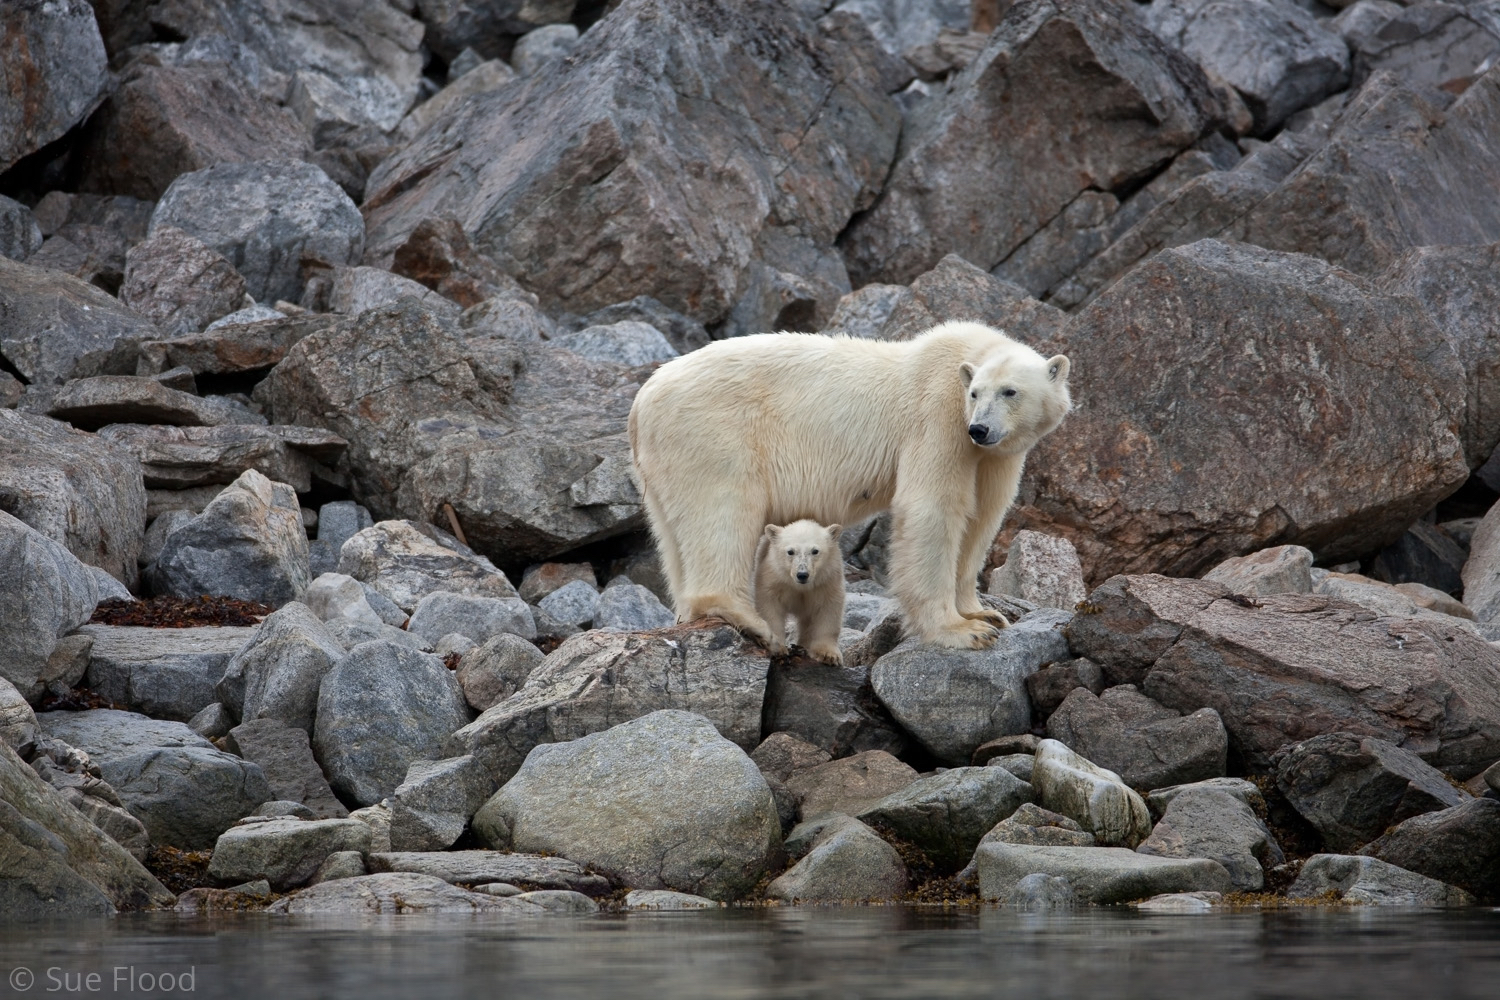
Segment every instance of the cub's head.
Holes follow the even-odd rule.
[[[1018,349],[1001,352],[977,366],[968,362],[961,363],[960,376],[965,392],[966,433],[974,445],[1004,454],[1022,454],[1058,426],[1071,407],[1068,383],[1070,363],[1066,356],[1058,355],[1045,359],[1030,349],[1016,345]]]
[[[768,525],[765,529],[765,561],[775,568],[777,574],[795,586],[812,586],[830,572],[842,573],[842,556],[838,545],[842,527],[838,524],[823,526],[812,520],[803,519],[784,526]]]

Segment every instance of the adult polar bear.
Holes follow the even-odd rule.
[[[750,590],[756,549],[764,526],[808,518],[823,524],[855,522],[889,509],[894,513],[888,578],[909,625],[927,641],[954,648],[984,648],[993,642],[1006,619],[980,605],[976,576],[1018,488],[1026,452],[1058,425],[1070,408],[1067,357],[1048,358],[988,327],[975,323],[946,323],[904,343],[796,333],[763,334],[720,341],[665,364],[640,389],[629,415],[630,442],[648,516],[680,621],[716,615],[764,643],[770,631],[755,609]]]

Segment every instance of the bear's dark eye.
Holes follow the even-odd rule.
[[[973,399],[977,399],[977,391],[971,391],[970,396]]]
[[[1017,396],[1017,390],[1012,388],[1008,388],[1002,391],[1002,395],[1008,398]]]
[[[796,555],[795,554],[795,550],[787,550],[787,555],[792,556]]]
[[[815,555],[819,554],[819,549],[815,548],[814,548],[810,550],[812,555],[816,556]]]

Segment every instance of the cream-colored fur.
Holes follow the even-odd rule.
[[[760,539],[755,558],[755,609],[769,625],[770,639],[766,646],[774,656],[787,652],[786,622],[789,615],[796,619],[798,642],[810,656],[822,662],[839,665],[843,662],[838,642],[842,624],[845,598],[842,555],[839,548],[840,524],[824,526],[805,518],[784,526],[767,525]]]
[[[888,576],[910,626],[928,641],[955,648],[982,648],[992,643],[1006,620],[978,602],[977,573],[1016,493],[1027,450],[1059,424],[1070,407],[1067,357],[1046,358],[995,330],[975,323],[947,323],[905,343],[803,334],[764,334],[717,342],[663,365],[638,392],[628,420],[632,452],[646,508],[680,620],[716,615],[764,643],[772,639],[766,621],[755,610],[749,588],[761,526],[808,518],[824,524],[854,522],[889,509],[894,517]],[[977,444],[968,432],[976,424],[986,429],[985,443]]]

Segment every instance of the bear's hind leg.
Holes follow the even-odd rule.
[[[689,515],[690,532],[677,532],[683,575],[683,591],[677,598],[679,615],[686,621],[702,617],[719,617],[762,645],[771,645],[774,622],[770,626],[756,610],[751,593],[751,582],[757,545],[765,522],[763,511],[743,504],[725,503],[717,509],[698,509]]]
[[[659,505],[651,492],[643,490],[643,497],[647,518],[674,605],[674,611],[679,622],[688,620],[684,615],[686,608],[683,602],[683,569],[679,548]]]

